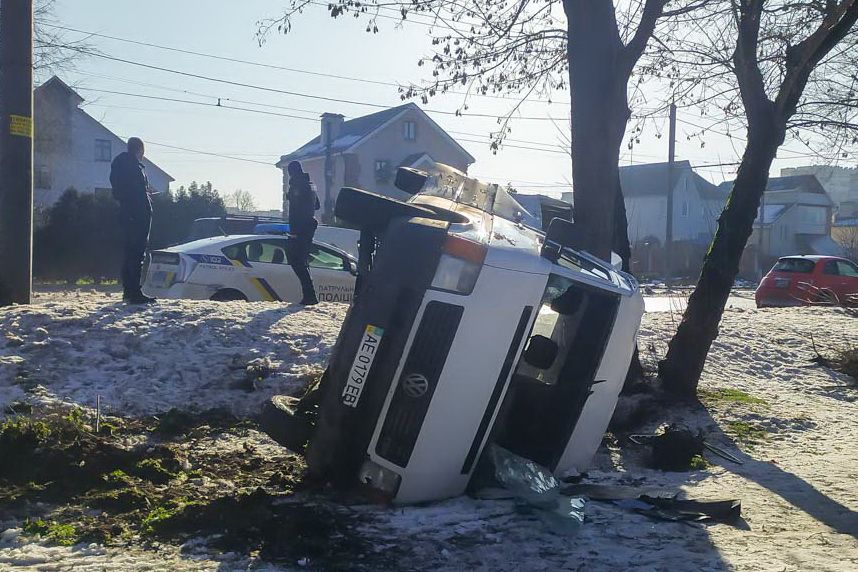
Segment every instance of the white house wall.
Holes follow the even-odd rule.
[[[111,159],[126,149],[126,143],[81,110],[76,108],[71,111],[71,143],[55,149],[49,154],[36,153],[34,160],[34,167],[47,169],[51,183],[51,189],[35,188],[35,200],[37,207],[47,207],[57,201],[67,189],[73,188],[82,193],[92,193],[99,189],[109,190],[111,186],[109,180],[111,161],[96,161],[95,139],[109,140],[111,144]],[[150,185],[157,190],[163,192],[168,190],[171,177],[145,159],[146,170]]]
[[[666,221],[666,197],[649,195],[637,197],[629,197],[625,198],[628,224],[629,240],[633,244],[649,237],[656,237],[662,245],[665,241]]]
[[[680,177],[673,191],[673,241],[692,241],[707,240],[714,235],[718,218],[724,204],[716,200],[709,200],[702,198],[692,173],[686,170]],[[634,243],[649,237],[655,237],[664,245],[666,231],[666,222],[667,200],[666,196],[646,195],[625,197],[630,241]]]

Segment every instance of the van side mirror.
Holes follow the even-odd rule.
[[[549,224],[545,240],[541,252],[541,256],[555,262],[559,259],[560,251],[564,248],[570,248],[574,250],[584,250],[585,240],[585,234],[582,228],[574,223],[560,218],[553,218]]]
[[[351,274],[355,276],[357,276],[358,272],[358,268],[356,263],[354,261],[348,260],[347,261],[346,267]]]
[[[559,349],[557,344],[552,340],[544,336],[538,334],[531,337],[523,354],[523,358],[527,364],[539,369],[546,370],[551,367],[556,359]]]

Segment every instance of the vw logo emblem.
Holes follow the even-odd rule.
[[[429,386],[429,381],[423,374],[413,373],[405,376],[400,383],[403,391],[407,396],[415,399],[421,397],[427,393]]]

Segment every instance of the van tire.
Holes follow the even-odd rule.
[[[221,289],[211,296],[210,300],[223,302],[228,301],[248,301],[247,297],[241,292],[237,290],[233,289]]]

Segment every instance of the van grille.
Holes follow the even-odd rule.
[[[376,447],[377,454],[401,467],[405,467],[408,463],[441,373],[443,369],[463,313],[463,307],[439,302],[430,302],[426,308],[392,399]]]

